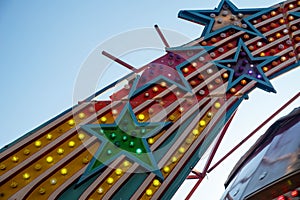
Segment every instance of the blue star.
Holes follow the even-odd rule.
[[[122,155],[124,155],[129,159],[136,162],[147,170],[155,174],[163,180],[163,176],[151,151],[147,142],[147,139],[154,136],[160,132],[163,128],[169,124],[165,122],[155,123],[139,123],[128,103],[126,104],[122,111],[113,124],[89,124],[81,127],[83,130],[97,137],[101,141],[101,145],[94,156],[87,169],[80,179],[79,183],[85,180],[105,167],[106,167],[117,158]]]
[[[206,39],[216,34],[218,34],[232,28],[240,31],[244,31],[250,34],[259,36],[264,37],[251,23],[250,21],[267,12],[269,12],[275,8],[251,9],[239,9],[232,3],[228,0],[222,0],[217,8],[213,10],[183,10],[179,12],[178,17],[200,24],[205,26],[202,34]]]
[[[277,93],[273,87],[268,78],[263,71],[262,68],[278,57],[274,57],[276,56],[260,57],[254,58],[249,50],[242,40],[240,38],[238,45],[236,53],[233,59],[225,60],[218,60],[213,63],[218,67],[223,68],[229,71],[230,73],[228,80],[228,86],[227,91],[234,86],[244,79],[253,80],[257,82],[257,87],[266,91]]]

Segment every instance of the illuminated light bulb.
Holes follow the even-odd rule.
[[[112,150],[108,149],[107,152],[108,155],[111,155],[112,154]]]
[[[225,80],[226,79],[229,77],[228,73],[223,73],[222,76]]]
[[[103,194],[104,190],[102,187],[99,187],[97,190],[98,195],[99,194]]]
[[[246,85],[247,83],[247,82],[244,78],[243,81],[242,79],[240,83],[243,85]]]
[[[276,11],[271,11],[271,16],[273,16],[277,15]]]
[[[294,38],[296,39],[295,40],[296,42],[300,42],[300,37],[298,36]]]
[[[50,140],[54,137],[50,134],[47,134],[46,139],[48,140]]]
[[[175,94],[176,96],[180,96],[182,94],[178,91],[176,91]]]
[[[68,125],[71,126],[75,125],[75,120],[74,119],[70,119],[68,122]]]
[[[268,71],[268,67],[263,67],[263,71],[266,72]]]
[[[209,83],[208,88],[209,90],[213,90],[214,89],[214,85],[210,84]]]
[[[173,121],[177,118],[173,115],[170,115],[169,118],[169,120]]]
[[[183,107],[179,107],[178,111],[179,109],[179,112],[183,112],[184,110],[184,108]]]
[[[82,159],[82,163],[85,164],[89,163],[89,159],[85,157],[85,158]]]
[[[277,26],[277,24],[273,22],[273,23],[270,24],[271,28],[276,28]]]
[[[213,72],[213,71],[210,67],[208,70],[207,68],[207,73],[210,74],[214,73]]]
[[[201,44],[202,46],[206,46],[207,44],[207,42],[206,41],[202,41]]]
[[[166,88],[167,84],[166,82],[162,82],[161,81],[160,86],[164,88],[165,86]]]
[[[173,156],[171,159],[171,161],[172,163],[176,163],[177,161],[177,157]]]
[[[122,138],[123,141],[127,141],[128,138],[125,134]]]
[[[126,160],[123,162],[123,166],[126,167],[128,167],[130,164],[130,162]]]
[[[255,50],[255,47],[252,45],[251,45],[247,48],[251,51]]]
[[[195,67],[197,67],[197,63],[196,62],[192,62],[192,66]]]
[[[213,37],[211,40],[212,43],[216,43],[217,42],[217,38]]]
[[[147,197],[148,196],[152,196],[153,195],[153,191],[151,189],[147,189],[146,192]]]
[[[22,177],[24,178],[22,179],[28,180],[30,178],[30,174],[28,173],[24,173]]]
[[[261,57],[264,57],[265,55],[264,51],[263,53],[262,51],[260,54]]]
[[[230,91],[231,93],[235,93],[236,91],[236,89],[235,88],[231,88]]]
[[[293,4],[289,4],[288,8],[290,9],[294,9],[294,5]]]
[[[147,91],[144,95],[145,97],[149,97],[149,93]]]
[[[295,55],[295,53],[293,52],[289,52],[289,57],[293,58]]]
[[[170,168],[167,166],[166,166],[163,168],[163,172],[168,173],[170,172]]]
[[[142,121],[146,118],[145,117],[144,114],[139,114],[138,117],[139,120]]]
[[[203,80],[205,78],[203,74],[200,74],[197,76],[199,80]]]
[[[186,73],[190,72],[189,71],[189,69],[187,68],[183,68],[183,72]]]
[[[57,154],[62,155],[64,153],[64,149],[62,148],[58,148],[57,150]]]
[[[228,42],[227,47],[231,49],[232,48],[235,46],[231,43],[229,43]]]
[[[149,143],[150,145],[154,143],[155,142],[153,138],[150,138],[146,141],[148,141],[148,145]]]
[[[30,154],[30,150],[29,149],[25,149],[23,152],[24,155],[29,155]]]
[[[268,28],[266,27],[262,27],[261,30],[261,32],[267,32],[268,30]]]
[[[299,191],[298,190],[295,190],[291,191],[291,196],[294,197],[298,197],[299,195]]]
[[[82,112],[78,114],[78,116],[80,119],[84,119],[86,115],[84,115],[86,114]]]
[[[260,47],[264,44],[261,42],[257,42],[257,46]]]
[[[285,22],[285,20],[284,19],[280,19],[279,22],[280,24],[284,24]]]
[[[207,115],[207,117],[211,118],[213,115],[213,113],[212,112],[208,112]]]
[[[275,37],[276,35],[276,38],[280,38],[281,37],[281,33],[276,33]]]
[[[136,144],[132,141],[130,141],[129,144],[130,147],[134,147],[134,144]]]
[[[68,171],[67,168],[62,168],[60,171],[61,175],[67,175]]]
[[[183,153],[182,154],[185,152],[185,148],[183,147],[181,147],[178,149],[179,153]]]
[[[195,80],[191,80],[193,81],[190,81],[190,85],[194,86],[198,84],[197,83]]]
[[[121,170],[123,169],[118,168],[115,170],[115,174],[119,176],[121,175],[123,171]]]
[[[192,132],[192,133],[194,136],[198,136],[200,132],[199,131],[198,129],[194,129]]]
[[[156,87],[153,87],[152,91],[153,89],[153,92],[158,92],[159,91],[158,87],[154,86]]]
[[[113,184],[114,180],[112,177],[109,177],[106,181],[109,185]]]
[[[75,146],[76,145],[75,141],[69,141],[68,144],[69,147],[71,148]]]
[[[57,183],[57,179],[55,178],[51,178],[50,180],[50,184],[53,185],[55,185]]]
[[[117,115],[118,114],[118,110],[114,109],[113,108],[112,113],[113,115]]]
[[[202,119],[199,123],[200,127],[204,127],[206,124],[207,123],[203,120]]]
[[[158,187],[160,185],[160,181],[158,179],[154,179],[152,184],[154,185],[152,186]]]
[[[275,39],[273,37],[269,37],[268,40],[269,42],[273,42]]]
[[[46,189],[42,187],[42,188],[39,189],[39,194],[41,194],[41,195],[45,194],[46,190]]]
[[[277,66],[278,64],[278,62],[277,61],[273,61],[272,64],[272,66]]]
[[[137,150],[136,148],[136,153],[139,154],[143,153],[142,152],[142,151],[139,147]]]
[[[300,6],[300,1],[299,2],[298,0],[297,5]]]
[[[222,106],[221,105],[219,102],[216,102],[214,105],[215,108],[218,109]]]
[[[19,157],[15,156],[13,156],[11,160],[16,163],[17,162],[19,161]]]
[[[4,164],[0,164],[0,170],[5,170],[6,169],[6,165]]]
[[[251,37],[247,34],[246,33],[243,37],[245,38],[243,39],[249,39]]]
[[[283,56],[279,59],[283,62],[284,62],[288,59],[284,56]]]
[[[85,138],[85,134],[83,133],[79,133],[78,135],[78,139],[81,140],[83,140]]]
[[[34,167],[35,170],[37,171],[41,170],[42,166],[40,164],[36,164]]]
[[[291,28],[292,31],[296,31],[298,29],[297,26],[293,25]]]
[[[288,29],[284,29],[283,32],[284,34],[288,34],[289,32],[289,30]]]
[[[16,188],[18,185],[18,183],[14,181],[12,181],[10,185],[11,188]]]
[[[103,123],[105,123],[107,120],[108,119],[104,116],[100,118],[100,121]]]
[[[39,147],[43,144],[42,143],[40,140],[36,140],[38,141],[35,141],[34,145],[36,146],[34,147]]]
[[[282,195],[278,197],[277,200],[286,200],[286,197],[283,195]]]
[[[262,15],[262,19],[264,20],[268,19],[268,16],[266,15]]]
[[[275,49],[271,49],[270,52],[271,56],[272,55],[276,54],[276,50]]]
[[[46,159],[47,164],[48,163],[52,163],[54,160],[52,156],[48,156]]]

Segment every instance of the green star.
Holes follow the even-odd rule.
[[[148,146],[147,139],[159,133],[168,123],[164,122],[156,123],[139,123],[129,105],[127,104],[113,124],[90,124],[82,126],[83,130],[97,137],[102,142],[94,157],[79,182],[80,182],[91,176],[110,164],[121,155],[125,155],[129,159],[137,163],[148,171],[152,172],[162,179],[164,179],[158,167],[157,162],[154,157],[152,152]]]

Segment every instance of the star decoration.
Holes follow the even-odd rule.
[[[147,69],[145,70],[135,85],[136,89],[131,96],[135,96],[136,95],[144,90],[152,84],[159,83],[163,80],[171,84],[171,85],[175,85],[180,89],[188,93],[193,93],[190,85],[187,81],[182,72],[181,68],[192,63],[193,61],[206,54],[215,47],[209,46],[189,46],[187,47],[175,47],[165,49],[168,53],[167,55],[171,56],[170,61],[174,57],[180,57],[181,61],[172,68],[166,65],[152,65]],[[191,56],[184,56],[188,54],[191,54]]]
[[[236,53],[233,59],[227,60],[218,60],[213,63],[218,67],[223,68],[229,71],[230,73],[228,80],[228,86],[227,91],[234,86],[244,79],[252,80],[256,81],[259,88],[269,92],[277,93],[273,87],[268,78],[263,71],[262,68],[278,57],[273,56],[263,57],[253,57],[251,53],[247,47],[240,38],[238,45]]]
[[[157,163],[151,151],[147,142],[147,139],[154,136],[162,130],[166,126],[170,123],[165,122],[153,123],[139,123],[136,118],[133,112],[130,108],[129,104],[126,104],[122,111],[113,124],[90,124],[82,126],[83,130],[97,137],[102,142],[94,157],[79,182],[81,182],[105,167],[121,155],[125,155],[129,159],[137,163],[148,171],[152,172],[162,179],[164,179],[157,165]]]
[[[218,34],[222,32],[231,28],[236,29],[240,31],[244,31],[250,34],[257,35],[261,37],[265,37],[249,22],[264,13],[269,12],[272,8],[254,9],[239,9],[232,3],[228,0],[222,0],[217,8],[213,10],[183,10],[179,12],[178,17],[200,24],[205,26],[204,30],[201,35],[207,38],[213,35]]]

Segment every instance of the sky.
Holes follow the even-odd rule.
[[[164,30],[185,36],[180,41],[189,41],[200,36],[202,29],[199,25],[177,18],[178,10],[187,9],[214,9],[220,1],[216,0],[207,1],[193,0],[178,1],[180,0],[166,1],[157,0],[147,1],[127,0],[119,1],[113,0],[109,1],[93,0],[86,1],[72,0],[47,0],[43,1],[33,0],[22,1],[12,0],[1,0],[0,5],[0,77],[1,96],[0,100],[1,112],[0,118],[1,124],[1,131],[0,148],[9,143],[72,106],[81,97],[74,99],[74,91],[83,66],[94,50],[115,36],[138,29],[150,28],[157,24]],[[228,151],[266,118],[298,92],[300,88],[299,80],[300,70],[296,69],[271,81],[278,94],[268,93],[258,89],[249,94],[250,99],[242,103],[218,151],[213,163]],[[209,173],[191,199],[219,199],[224,191],[224,183],[234,164],[249,147],[266,130],[264,129],[242,148],[235,153],[213,172]],[[157,36],[157,45],[151,49],[156,52],[138,51],[124,57],[131,64],[138,67],[142,65],[145,60],[153,60],[163,53],[164,47]],[[126,75],[129,71],[118,65],[109,65],[110,71],[106,71],[105,82],[94,87],[101,89],[106,83],[113,82],[116,78]],[[260,1],[238,0],[231,1],[239,8],[247,8],[268,7],[282,1],[270,0]],[[191,188],[195,181],[187,180],[179,189],[173,199],[178,200],[186,196]],[[299,99],[279,115],[277,119],[285,114],[289,113],[292,109],[299,106]],[[183,44],[173,38],[169,40],[170,45],[175,46]],[[200,161],[196,168],[201,171],[207,154]],[[122,43],[117,43],[115,49],[122,46]],[[141,34],[140,39],[149,40]],[[105,66],[98,66],[100,71]]]

